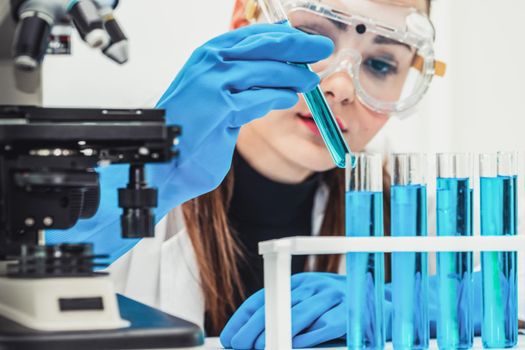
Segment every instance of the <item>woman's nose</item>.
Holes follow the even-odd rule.
[[[324,91],[325,95],[330,102],[342,105],[343,106],[353,103],[355,99],[355,87],[353,81],[348,72],[341,71],[333,74],[329,76],[322,80],[321,85],[322,90]]]

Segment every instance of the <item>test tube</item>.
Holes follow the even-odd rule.
[[[347,349],[383,349],[385,341],[385,331],[383,321],[384,281],[384,257],[382,253],[349,253],[346,258],[347,268],[347,305],[348,309],[347,334]],[[346,176],[346,235],[352,237],[378,237],[384,234],[383,225],[382,158],[380,154],[360,154],[355,156],[355,165],[353,169],[351,159],[347,159]]]
[[[395,349],[427,349],[429,342],[428,295],[428,268],[427,253],[392,253],[392,292],[393,318],[392,341]],[[422,154],[394,154],[392,158],[393,168],[393,178],[391,190],[391,236],[427,236],[427,201],[425,175],[426,164],[426,156]]]
[[[462,253],[437,253],[437,267],[439,306],[437,318],[437,341],[440,349],[470,349],[473,344],[473,277],[472,273],[473,265],[473,255],[470,251]],[[472,154],[437,154],[437,167],[436,220],[438,236],[472,236],[472,200],[473,196],[472,183],[472,171],[473,167]]]
[[[483,307],[482,340],[485,348],[506,348],[515,346],[517,342],[518,323],[517,308],[517,295],[516,252],[483,252],[481,256],[482,264],[482,301]],[[491,235],[500,236],[517,234],[517,156],[513,153],[508,152],[493,154],[480,154],[480,181],[481,235]]]
[[[351,154],[351,151],[343,135],[324,95],[319,84],[315,89],[303,95],[314,120],[327,147],[336,166],[340,168],[345,168],[346,164],[346,154]],[[291,26],[280,0],[258,0],[259,5],[269,20],[274,23],[278,23]],[[293,64],[308,69],[312,71],[311,67],[307,64],[299,64],[291,62]],[[353,158],[350,156],[351,164]]]

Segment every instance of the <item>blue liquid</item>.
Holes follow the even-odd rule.
[[[348,285],[347,292],[348,319],[347,326],[347,343],[348,349],[383,349],[385,342],[385,331],[383,321],[384,279],[384,258],[382,253],[348,253],[347,258],[347,281]],[[346,236],[383,236],[383,201],[381,192],[370,192],[356,191],[346,193]]]
[[[482,337],[484,348],[506,348],[515,346],[517,342],[518,321],[517,310],[517,297],[516,252],[485,252],[481,254],[482,260],[483,312]],[[517,228],[516,204],[517,176],[499,176],[495,178],[480,178],[481,218],[481,235],[517,235]]]
[[[392,341],[395,349],[427,349],[429,341],[428,296],[428,280],[427,253],[393,253],[392,258],[392,292],[393,318]],[[406,186],[391,186],[391,236],[427,236],[427,216],[426,185],[408,185]]]
[[[472,274],[473,266],[473,253],[437,253],[437,264],[439,307],[437,322],[437,336],[439,349],[470,349],[473,344],[473,278]],[[469,179],[437,178],[437,236],[472,236],[472,192]]]
[[[344,138],[336,120],[319,85],[315,89],[303,95],[315,122],[336,166],[340,168],[345,168],[346,164],[346,154],[351,154],[351,151]],[[313,71],[308,64],[303,64],[291,63],[297,66],[306,68],[311,71]],[[287,21],[283,21],[282,24],[293,26]]]

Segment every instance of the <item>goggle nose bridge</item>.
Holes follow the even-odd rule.
[[[361,54],[357,50],[346,48],[348,49],[343,49],[338,52],[331,58],[329,58],[330,61],[328,67],[319,73],[321,79],[325,78],[329,76],[338,72],[344,71],[348,73],[353,80],[357,79],[358,74],[358,70],[362,60]]]

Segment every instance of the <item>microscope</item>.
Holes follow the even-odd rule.
[[[204,342],[203,332],[195,325],[115,293],[109,276],[100,270],[104,257],[95,255],[91,244],[65,244],[53,246],[45,244],[45,231],[71,228],[80,220],[87,220],[96,214],[100,200],[100,187],[97,167],[104,164],[129,164],[129,181],[118,189],[121,229],[123,238],[153,237],[155,222],[153,210],[157,205],[157,189],[148,187],[145,174],[145,165],[172,161],[178,154],[176,146],[181,133],[180,127],[167,125],[164,111],[151,109],[124,110],[112,109],[41,108],[40,66],[48,53],[69,51],[70,40],[58,26],[76,28],[84,41],[118,63],[127,61],[127,39],[112,14],[115,1],[89,0],[12,0],[0,4],[0,349],[76,349],[202,349]]]

